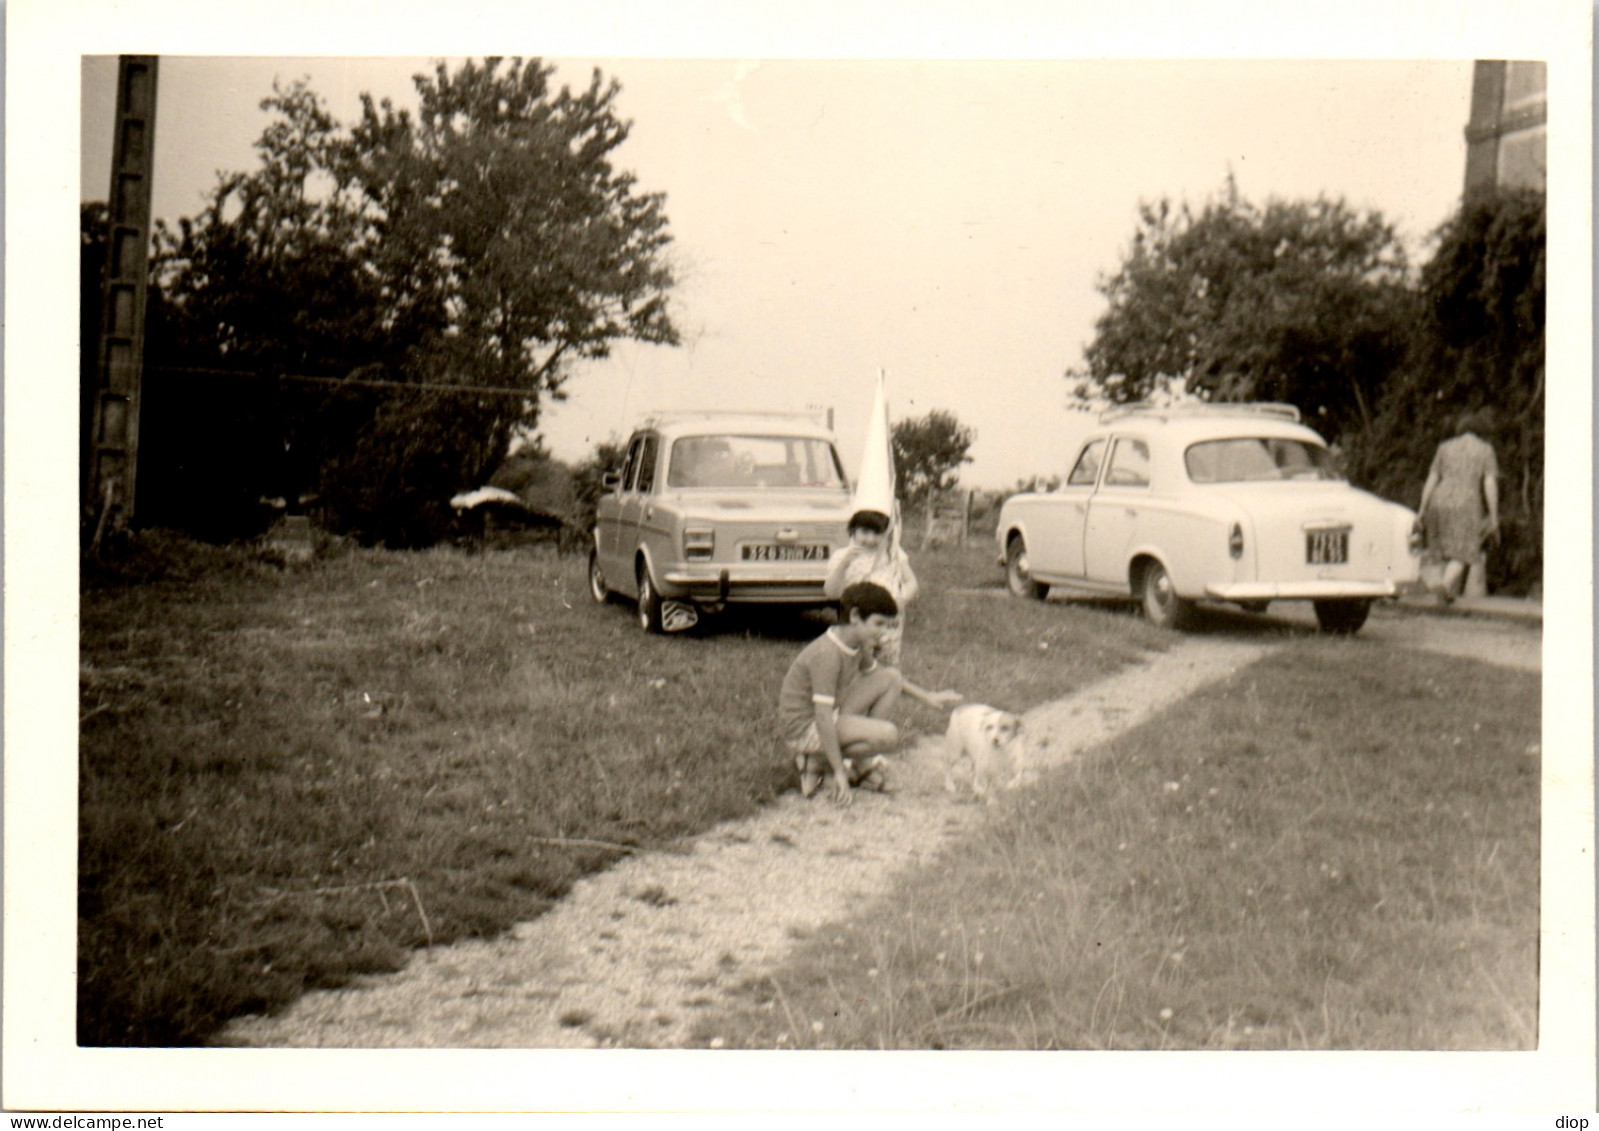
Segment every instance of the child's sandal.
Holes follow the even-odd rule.
[[[885,757],[878,755],[867,759],[860,768],[860,775],[857,780],[860,787],[880,793],[886,793],[890,791],[884,771],[888,763]]]
[[[809,799],[814,796],[820,788],[823,780],[822,774],[810,768],[811,762],[805,755],[799,755],[795,761],[800,774],[800,790],[803,798]]]

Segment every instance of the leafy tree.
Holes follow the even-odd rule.
[[[316,490],[324,458],[349,443],[372,413],[329,412],[331,381],[363,365],[402,354],[411,343],[400,328],[384,326],[380,296],[362,262],[362,229],[346,192],[331,188],[323,172],[338,126],[304,83],[294,83],[261,101],[272,118],[256,145],[260,163],[255,173],[221,173],[199,216],[157,226],[146,340],[145,407],[141,416],[140,522],[177,525],[206,537],[227,538],[257,532],[275,512],[260,501],[277,498],[292,506]],[[329,384],[304,381],[305,376],[325,378]]]
[[[975,439],[974,431],[961,423],[952,413],[942,410],[932,410],[923,417],[901,420],[891,427],[891,441],[896,479],[901,495],[912,504],[927,500],[933,495],[951,488],[957,483],[960,466],[971,461],[969,450]]]
[[[1260,208],[1242,199],[1230,178],[1225,192],[1198,211],[1166,201],[1140,206],[1139,225],[1121,267],[1098,285],[1110,306],[1096,324],[1096,335],[1085,351],[1086,373],[1069,374],[1077,397],[1121,403],[1144,400],[1165,387],[1215,400],[1280,400],[1295,403],[1332,440],[1347,428],[1368,426],[1383,385],[1405,356],[1414,311],[1404,250],[1391,226],[1376,212],[1359,213],[1340,200],[1272,201]]]
[[[1416,505],[1436,444],[1450,434],[1452,421],[1462,409],[1492,407],[1500,423],[1493,437],[1501,469],[1501,552],[1490,555],[1490,586],[1523,592],[1541,580],[1543,530],[1545,374],[1545,211],[1543,194],[1530,189],[1473,197],[1435,233],[1436,251],[1419,275],[1420,304],[1414,351],[1381,400],[1374,425],[1351,439],[1349,454],[1351,477],[1385,495]]]
[[[416,117],[364,97],[363,119],[353,130],[341,169],[363,193],[382,240],[373,260],[392,300],[447,331],[429,343],[430,358],[441,371],[463,366],[490,383],[553,393],[561,388],[563,357],[606,357],[611,341],[622,336],[675,345],[678,333],[666,313],[666,295],[673,278],[659,256],[668,244],[662,194],[634,194],[634,177],[615,171],[610,158],[630,129],[613,111],[620,84],[605,84],[597,70],[583,93],[550,89],[551,67],[490,59],[481,65],[469,61],[453,77],[441,63],[432,78],[416,77],[421,106]]]
[[[257,388],[250,411],[280,450],[260,467],[278,466],[283,495],[315,493],[330,525],[368,540],[413,546],[437,539],[452,521],[446,499],[459,489],[481,485],[503,460],[514,436],[536,432],[542,399],[562,396],[570,360],[603,357],[618,336],[674,344],[678,337],[665,305],[672,284],[663,196],[635,192],[635,180],[611,164],[630,127],[615,114],[619,85],[595,75],[580,93],[551,87],[552,67],[490,59],[415,77],[420,106],[414,114],[364,96],[361,120],[345,131],[304,83],[278,88],[261,105],[274,116],[259,141],[260,168],[222,178],[200,218],[165,236],[165,281],[177,315],[172,351],[180,367],[249,371]]]

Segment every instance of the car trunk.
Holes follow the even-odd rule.
[[[1344,483],[1330,483],[1319,489],[1301,482],[1239,485],[1226,488],[1226,494],[1253,517],[1252,530],[1246,532],[1246,552],[1252,549],[1258,578],[1285,583],[1318,580],[1386,580],[1390,578],[1389,562],[1407,553],[1407,547],[1392,547],[1395,527],[1390,506],[1375,498],[1354,492]]]
[[[708,527],[714,531],[715,541],[711,560],[718,563],[759,566],[769,563],[817,562],[824,566],[828,555],[845,544],[849,499],[837,491],[813,492],[788,490],[770,501],[751,499],[747,492],[735,494],[685,493],[682,497],[685,528]],[[825,575],[825,567],[817,575]]]

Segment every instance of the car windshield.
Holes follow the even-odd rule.
[[[1185,453],[1185,463],[1190,479],[1196,483],[1217,483],[1300,479],[1313,480],[1342,480],[1328,448],[1304,440],[1274,437],[1244,437],[1201,442],[1190,446]]]
[[[673,442],[667,478],[669,488],[716,488],[761,489],[791,487],[812,488],[841,488],[845,486],[842,470],[831,442],[813,437],[745,435],[700,435],[681,438]]]

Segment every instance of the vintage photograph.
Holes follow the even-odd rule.
[[[501,54],[82,51],[77,81],[76,756],[71,809],[70,1007],[52,1023],[78,1051],[564,1050],[969,1053],[1268,1053],[1535,1054],[1567,1049],[1568,1008],[1552,1003],[1551,869],[1552,834],[1592,811],[1591,734],[1549,731],[1544,605],[1569,616],[1569,538],[1590,545],[1584,493],[1545,489],[1552,378],[1551,168],[1560,169],[1548,56],[1478,52],[1440,57],[762,57],[551,51],[517,35]],[[852,1079],[836,1058],[762,1060],[783,1078],[803,1063]]]

